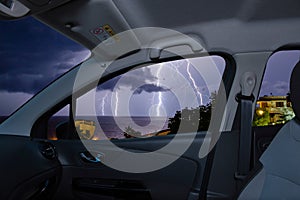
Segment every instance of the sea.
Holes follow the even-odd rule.
[[[124,138],[124,132],[128,126],[135,131],[139,132],[143,135],[159,132],[159,131],[168,129],[168,123],[169,117],[146,117],[142,116],[128,117],[100,116],[96,117],[97,121],[95,123],[95,118],[90,116],[81,116],[76,118],[76,120],[81,120],[94,121],[96,126],[95,134],[96,138],[101,133],[103,133],[109,138],[119,139]],[[49,119],[48,125],[48,136],[51,138],[56,138],[55,132],[57,125],[68,121],[68,116],[54,116]],[[6,119],[6,116],[0,116],[0,123]]]

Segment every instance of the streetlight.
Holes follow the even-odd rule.
[[[259,109],[255,112],[260,116],[263,116],[264,112],[263,110]]]

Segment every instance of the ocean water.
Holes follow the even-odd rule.
[[[115,138],[119,139],[124,138],[124,132],[128,126],[137,131],[143,135],[157,132],[168,128],[168,117],[122,117],[102,116],[98,116],[96,123],[95,137],[100,137],[101,133],[103,133],[109,138]],[[55,129],[57,125],[63,122],[67,122],[68,117],[64,116],[57,116],[53,117],[49,120],[48,129],[48,135],[55,138]],[[93,117],[87,116],[81,116],[76,118],[76,120],[90,120],[95,121]]]
[[[150,117],[113,117],[107,116],[105,117],[98,117],[98,121],[100,126],[103,131],[108,137],[117,138],[123,137],[123,132],[127,129],[125,128],[130,127],[136,131],[141,132],[142,135],[157,132],[168,128],[168,118],[156,117],[148,118]],[[96,131],[98,127],[97,126]]]
[[[95,135],[96,137],[100,135],[100,133],[104,133],[108,138],[117,138],[119,139],[124,138],[124,132],[126,127],[130,127],[136,131],[141,132],[142,135],[153,133],[163,130],[168,129],[168,117],[128,117],[123,117],[101,116],[97,117],[98,122],[95,123],[96,125]],[[56,138],[55,131],[58,124],[69,121],[67,116],[55,116],[49,119],[48,126],[48,134],[49,138]],[[82,119],[87,120],[93,120],[95,118],[88,116],[82,116],[77,118],[78,120]],[[0,123],[6,119],[6,116],[0,116]]]

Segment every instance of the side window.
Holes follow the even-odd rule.
[[[210,122],[211,107],[215,98],[221,82],[226,63],[222,57],[218,56],[209,56],[207,57],[193,58],[167,62],[134,69],[107,81],[78,98],[76,104],[75,125],[81,138],[87,139],[98,140],[103,139],[103,135],[110,139],[142,138],[172,134],[189,132],[194,130],[201,131],[207,130]],[[180,124],[186,125],[181,128]]]
[[[68,104],[61,109],[49,118],[48,123],[48,132],[47,136],[49,140],[56,140],[62,138],[64,138],[68,131],[69,116],[70,110],[70,105]],[[66,130],[63,130],[64,129]]]
[[[209,56],[204,57],[185,59],[161,63],[133,69],[123,74],[113,78],[99,85],[92,90],[79,97],[76,102],[76,112],[74,118],[77,131],[81,139],[102,140],[104,135],[110,139],[143,138],[173,134],[178,132],[183,133],[194,131],[202,131],[207,130],[210,122],[211,110],[215,98],[221,82],[226,63],[222,57],[218,56]]]
[[[294,67],[300,59],[300,50],[291,50],[289,51],[281,51],[277,52],[271,56],[267,64],[266,69],[258,99],[256,105],[256,109],[254,115],[253,126],[265,126],[272,125],[283,124],[292,119],[294,116],[291,103],[289,100],[289,82],[291,73]]]

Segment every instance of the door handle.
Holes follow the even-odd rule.
[[[84,153],[80,153],[80,155],[81,159],[85,162],[92,163],[101,163],[101,159],[104,155],[101,153],[94,153],[96,154],[88,152],[82,152]],[[95,155],[97,156],[94,156]]]

